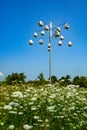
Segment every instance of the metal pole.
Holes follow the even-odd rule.
[[[52,67],[52,22],[50,22],[50,24],[49,28],[50,26],[49,31],[49,41],[50,45],[49,58],[49,75],[50,85],[51,83],[51,79]]]

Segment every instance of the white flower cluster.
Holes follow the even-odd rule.
[[[38,88],[30,87],[24,87],[23,91],[18,91],[12,92],[11,96],[12,97],[8,99],[10,100],[6,100],[6,104],[4,107],[0,107],[0,115],[1,119],[0,120],[1,121],[0,126],[2,130],[5,129],[18,129],[24,130],[37,129],[41,129],[51,130],[49,129],[57,130],[55,129],[64,130],[80,130],[87,129],[87,91],[86,87],[85,89],[79,87],[75,85],[68,85],[67,87],[51,86],[52,87],[44,86],[39,86]],[[7,124],[5,127],[6,122],[7,122],[9,121],[11,125]],[[5,104],[5,101],[2,103]],[[18,90],[20,89],[15,89]],[[3,113],[4,111],[4,115]]]
[[[23,124],[23,128],[26,130],[29,130],[33,128],[33,126],[31,125],[25,124],[24,126]]]
[[[54,111],[56,107],[56,105],[52,105],[54,106],[47,106],[47,110],[51,112],[55,112]]]
[[[9,130],[13,130],[15,128],[14,125],[10,125],[9,128]]]
[[[6,105],[2,108],[5,110],[11,110],[13,108],[9,105]]]
[[[16,107],[20,105],[16,102],[10,102],[9,105],[13,107]]]
[[[23,95],[21,91],[16,91],[14,92],[13,92],[11,96],[15,98],[23,98]]]
[[[68,85],[65,87],[70,89],[73,88],[71,89],[78,88],[79,88],[79,85],[69,84],[71,85]]]

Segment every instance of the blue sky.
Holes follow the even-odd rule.
[[[66,21],[70,24],[70,29],[66,31],[62,28],[62,35],[64,34],[65,39],[63,42],[63,46],[61,47],[58,46],[58,39],[53,38],[52,47],[52,75],[56,75],[59,78],[68,74],[72,77],[77,75],[82,76],[80,75],[87,76],[87,0],[0,0],[0,71],[5,75],[2,77],[0,77],[2,79],[13,72],[24,72],[27,77],[27,80],[36,79],[40,72],[44,73],[45,78],[49,78],[49,54],[47,50],[47,46],[49,42],[49,38],[47,33],[43,38],[44,42],[44,45],[39,45],[38,41],[40,37],[39,35],[38,39],[33,39],[33,33],[38,30],[40,30],[43,28],[38,27],[38,23],[40,20],[44,20],[48,25],[51,20],[54,27]],[[28,42],[29,38],[34,40],[34,44],[33,46],[29,46]],[[73,45],[71,48],[67,46],[67,41],[72,41]]]

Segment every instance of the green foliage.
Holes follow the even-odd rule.
[[[0,89],[0,130],[29,130],[27,129],[36,130],[87,130],[87,88],[84,89],[84,88],[79,87],[76,85],[75,84],[73,88],[73,85],[65,87],[63,86],[57,86],[53,85],[50,87],[46,85],[41,85],[37,87],[33,87],[28,85],[21,85],[21,87],[16,86],[12,85],[12,86],[9,92],[9,85],[5,86],[3,84]]]
[[[26,75],[25,77],[24,73],[18,73],[20,74],[16,73],[11,73],[13,74],[9,74],[6,78],[5,80],[6,84],[10,84],[9,85],[22,82],[24,83],[25,81]]]
[[[60,84],[64,86],[69,85],[67,84],[71,84],[70,78],[71,79],[70,75],[68,75],[61,77],[59,80]]]
[[[52,75],[51,78],[52,83],[58,82],[57,81],[57,77],[54,75]]]
[[[80,84],[79,83],[79,79],[80,80],[79,76],[75,76],[73,79],[73,83],[76,85]]]
[[[87,77],[83,76],[78,77],[80,76],[75,76],[73,79],[73,84],[78,85],[80,85],[80,87],[87,87]]]
[[[39,81],[37,79],[35,82],[36,85],[41,85],[39,84],[43,85],[45,82],[45,80],[43,72],[41,72],[38,77]]]
[[[33,80],[33,85],[36,86],[44,85],[49,83],[49,81],[45,80],[35,80],[34,82]]]
[[[53,76],[52,74],[51,79],[53,85],[55,82],[58,82],[60,86],[66,86],[70,84],[80,85],[78,86],[87,88],[87,77],[83,76],[75,76],[71,82],[71,78],[70,75],[62,76],[58,81],[57,78],[54,74]],[[25,77],[24,73],[13,73],[11,74],[10,74],[6,77],[4,81],[0,82],[0,86],[2,84],[6,84],[10,85],[14,84],[12,85],[16,84],[27,83],[25,82],[26,76]],[[49,83],[49,81],[47,80],[45,80],[43,72],[41,72],[37,77],[38,79],[37,80],[26,82],[32,84],[35,86],[44,85]]]
[[[46,80],[44,78],[44,74],[41,72],[38,77],[39,80],[41,81]]]

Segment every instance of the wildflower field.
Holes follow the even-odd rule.
[[[1,85],[0,88],[0,130],[47,130],[87,130],[87,89],[85,88],[81,88],[78,86],[73,85],[63,86],[59,87],[58,85],[54,85],[48,86],[50,85],[45,85],[37,87],[35,87],[28,85],[24,85],[16,86],[18,85],[10,86],[5,86]]]

